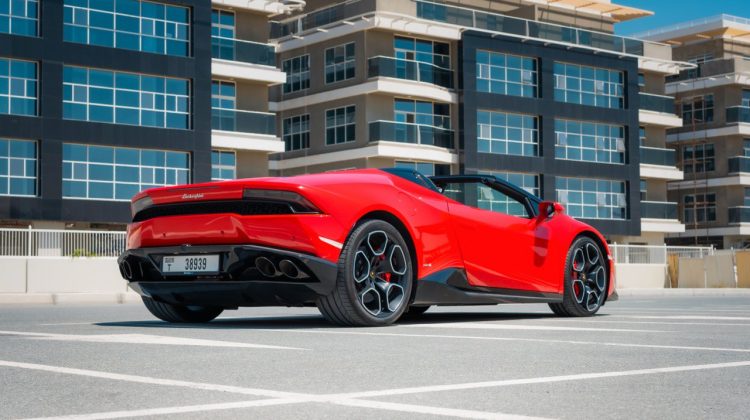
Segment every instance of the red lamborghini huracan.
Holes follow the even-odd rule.
[[[132,223],[128,228],[127,250],[118,260],[121,274],[142,297],[147,309],[157,317],[170,322],[208,322],[225,310],[246,306],[317,306],[326,319],[340,325],[371,326],[390,324],[406,314],[419,315],[433,305],[466,305],[529,302],[546,302],[558,316],[590,316],[615,295],[614,265],[604,238],[594,228],[565,215],[561,204],[543,201],[520,188],[492,176],[466,175],[428,177],[409,169],[367,169],[283,178],[259,178],[152,189],[136,195],[132,201]]]

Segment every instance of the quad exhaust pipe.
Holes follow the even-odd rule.
[[[278,264],[278,266],[268,258],[264,257],[258,257],[255,261],[255,267],[260,273],[267,277],[277,277],[282,275],[292,279],[301,279],[309,277],[306,273],[301,270],[294,262],[288,259],[282,259]]]

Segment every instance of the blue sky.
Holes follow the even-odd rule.
[[[724,13],[743,17],[750,18],[750,0],[611,0],[614,3],[649,10],[656,13],[652,16],[621,23],[615,25],[616,33],[620,35],[627,35],[637,32],[671,24]]]

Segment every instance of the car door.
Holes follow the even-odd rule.
[[[518,196],[499,190],[496,185],[484,182],[446,183],[446,195],[457,200],[449,202],[449,211],[464,261],[469,283],[474,286],[485,287],[496,289],[510,289],[536,291],[554,291],[557,289],[539,280],[543,278],[544,261],[539,259],[538,248],[540,244],[540,236],[545,236],[544,227],[540,226],[530,203]]]

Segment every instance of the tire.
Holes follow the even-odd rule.
[[[147,297],[141,297],[147,309],[156,317],[164,321],[172,323],[204,323],[213,320],[223,312],[223,308],[209,307],[183,306],[159,302]]]
[[[563,302],[557,303],[549,303],[550,308],[556,315],[566,317],[585,317],[594,315],[600,309],[606,298],[608,280],[608,274],[606,266],[605,254],[596,242],[588,237],[579,237],[574,241],[569,250],[565,263]]]
[[[340,255],[336,285],[331,293],[318,299],[317,306],[325,318],[333,324],[344,326],[382,326],[391,324],[400,318],[408,307],[408,299],[411,294],[413,273],[410,251],[404,239],[398,230],[390,224],[381,220],[367,220],[356,226],[349,236]]]
[[[406,312],[402,315],[402,319],[414,319],[419,318],[430,308],[429,304],[428,306],[410,306]]]

